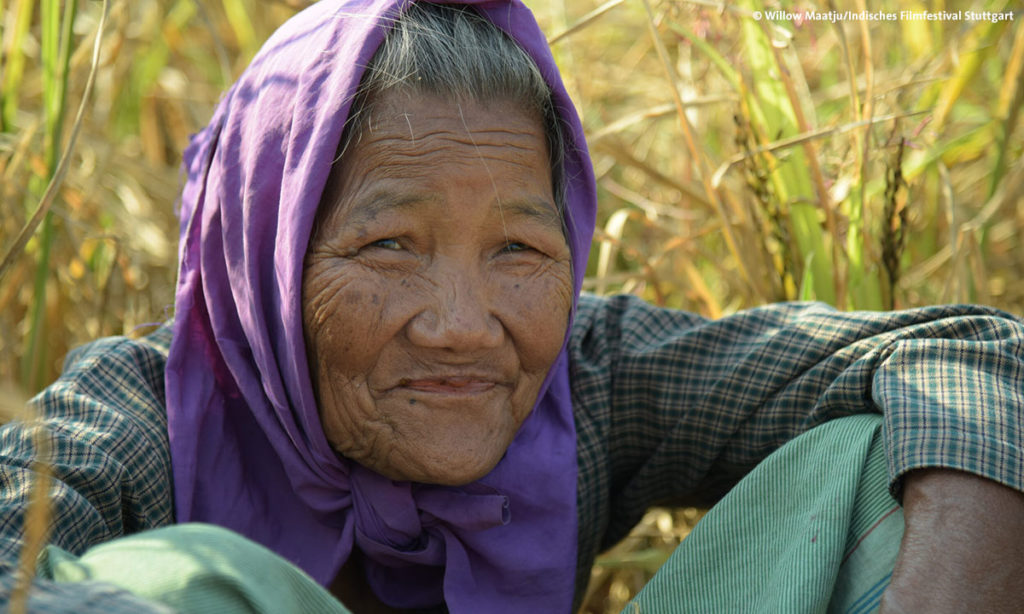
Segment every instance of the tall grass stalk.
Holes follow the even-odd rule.
[[[557,34],[553,35],[548,38],[548,44],[553,45],[559,41],[575,33],[580,31],[590,25],[609,11],[622,4],[626,0],[609,0],[585,15],[574,23]]]
[[[15,123],[15,117],[18,110],[18,94],[25,67],[25,59],[23,44],[30,27],[35,4],[35,0],[16,0],[13,6],[14,18],[7,21],[14,26],[5,32],[2,38],[4,63],[0,83],[0,133],[12,130]],[[7,18],[7,14],[3,12],[2,17]]]
[[[225,12],[237,39],[239,46],[246,51],[244,52],[248,55],[254,52],[256,47],[261,41],[257,40],[251,21],[252,17],[244,4],[243,0],[223,0],[223,5]]]
[[[18,419],[30,425],[31,438],[35,451],[35,457],[30,468],[34,476],[30,494],[30,504],[24,520],[24,545],[15,573],[15,585],[12,590],[7,611],[11,614],[20,614],[26,611],[27,600],[35,567],[36,558],[44,545],[49,532],[50,507],[48,500],[50,481],[49,456],[47,432],[27,405],[27,399],[14,388],[0,382],[0,422]]]
[[[649,0],[642,0],[648,19],[647,23],[659,58],[664,67],[671,86],[672,99],[676,106],[679,122],[684,134],[686,146],[697,168],[707,198],[719,214],[723,222],[724,237],[732,253],[741,276],[752,284],[753,277],[748,269],[734,233],[729,217],[726,213],[720,196],[712,184],[710,168],[703,152],[698,146],[694,131],[687,117],[674,71],[671,66],[666,49],[660,38]]]
[[[44,107],[48,131],[46,135],[49,181],[33,214],[8,250],[0,264],[0,282],[23,251],[40,223],[44,224],[34,289],[37,293],[33,298],[33,306],[30,312],[29,350],[25,353],[22,386],[31,391],[37,387],[32,378],[38,376],[42,360],[38,348],[45,298],[49,251],[52,240],[52,225],[48,235],[45,222],[65,176],[95,81],[103,30],[109,8],[109,0],[103,1],[93,49],[92,62],[82,99],[63,153],[58,160],[57,155],[62,130],[72,41],[72,26],[78,3],[73,0],[70,7],[70,15],[66,14],[58,35],[63,42],[49,45],[50,53],[61,57],[59,82],[54,71],[48,73],[54,77],[54,83],[44,84]],[[57,0],[51,0],[49,8],[50,12],[42,19],[51,38],[57,22]],[[48,60],[57,65],[54,57],[44,59],[44,67]]]
[[[1024,102],[1024,27],[1017,27],[1012,50],[1005,75],[999,95],[999,101],[995,119],[1000,122],[996,139],[997,147],[997,157],[991,177],[987,196],[992,198],[1005,174],[1010,152],[1010,140],[1016,129]]]
[[[9,614],[24,614],[27,610],[28,599],[35,572],[38,557],[46,543],[50,532],[51,512],[49,497],[52,474],[50,462],[49,431],[41,424],[30,418],[28,420],[35,456],[30,467],[33,476],[28,508],[23,523],[23,544],[15,575],[15,584],[12,590],[8,607]]]
[[[830,208],[815,198],[813,183],[807,169],[817,167],[816,161],[810,160],[802,148],[788,150],[785,158],[769,159],[761,158],[770,166],[766,170],[779,206],[789,223],[789,230],[799,251],[797,270],[801,271],[802,285],[813,287],[813,292],[807,294],[835,304],[836,294],[833,282],[833,267],[818,218],[818,210]],[[748,120],[756,141],[762,144],[774,139],[789,137],[802,132],[800,102],[790,95],[791,83],[787,86],[789,67],[781,62],[773,41],[765,32],[760,22],[748,18],[741,25],[742,38],[745,57],[754,78],[748,89],[748,106],[752,111]],[[749,0],[741,5],[751,11],[760,8],[753,0]]]
[[[44,150],[46,176],[33,181],[30,193],[37,201],[45,193],[45,185],[54,177],[62,144],[70,61],[73,44],[72,26],[77,13],[78,0],[67,0],[62,13],[59,0],[44,0],[41,4],[41,57],[43,69],[43,100],[45,135]],[[44,313],[47,304],[48,280],[51,274],[50,261],[54,232],[53,214],[49,210],[44,216],[37,243],[33,301],[30,312],[27,346],[23,361],[21,375],[22,385],[31,390],[37,390],[45,384],[43,366],[49,358],[46,344],[42,342],[45,324]]]
[[[792,47],[788,44],[777,44],[771,37],[764,22],[757,22],[764,38],[768,40],[773,60],[799,133],[809,133],[812,124],[805,115],[805,106],[813,112],[813,103],[797,91],[796,78],[800,80],[800,92],[807,92],[806,82],[796,58],[792,57]],[[837,242],[830,239],[831,254],[825,252],[824,242],[814,244],[813,250],[823,250],[807,254],[811,261],[809,269],[817,279],[832,279],[832,288],[827,282],[817,284],[809,278],[804,285],[809,288],[812,284],[819,299],[845,306],[845,271]],[[825,181],[814,140],[806,139],[801,142],[810,182],[813,188],[816,207],[824,213],[824,236],[831,238],[838,235],[837,214]],[[810,230],[814,237],[822,236],[816,213],[811,209],[801,215],[801,222],[795,225],[803,232]],[[787,52],[788,62],[783,57],[783,49]],[[819,295],[822,290],[831,294]],[[802,243],[810,242],[803,238]]]

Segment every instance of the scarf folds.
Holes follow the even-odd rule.
[[[213,523],[230,528],[276,551],[326,586],[357,547],[373,591],[391,606],[409,608],[447,604],[452,612],[568,611],[571,606],[576,559],[576,446],[565,344],[548,375],[535,406],[498,466],[477,482],[458,488],[392,481],[334,454],[320,425],[306,357],[301,308],[302,264],[317,209],[363,69],[409,0],[322,0],[288,21],[270,39],[220,103],[209,125],[195,136],[185,155],[186,182],[180,205],[181,229],[173,340],[165,374],[177,520]],[[517,0],[466,0],[528,51],[553,91],[555,104],[566,130],[567,225],[578,297],[595,220],[596,190],[582,129],[545,41],[531,13]]]

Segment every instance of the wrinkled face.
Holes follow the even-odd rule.
[[[570,256],[553,196],[547,147],[540,118],[511,103],[457,103],[434,97],[389,93],[375,104],[373,121],[342,158],[324,200],[326,211],[308,246],[303,279],[303,316],[311,369],[325,435],[338,453],[392,479],[453,485],[469,483],[488,473],[500,460],[537,399],[542,382],[562,346],[573,296]]]

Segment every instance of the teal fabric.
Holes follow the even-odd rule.
[[[768,457],[710,512],[628,607],[625,612],[755,612],[778,613],[818,612],[859,614],[876,611],[894,565],[903,525],[902,512],[887,490],[888,480],[880,434],[881,416],[865,415],[837,419],[801,435]],[[186,524],[140,533],[93,547],[80,557],[50,545],[40,559],[39,575],[58,582],[105,582],[185,614],[310,612],[330,614],[348,612],[339,602],[298,568],[265,548],[223,528],[198,524]]]
[[[903,529],[902,512],[888,493],[884,451],[879,434],[880,416],[865,415],[844,418],[819,426],[789,442],[765,460],[711,510],[624,612],[633,613],[730,613],[800,613],[809,612],[862,613],[876,611],[894,565]]]
[[[266,614],[291,613],[346,614],[348,610],[300,569],[262,546],[223,528],[200,524],[183,524],[128,536],[93,547],[80,558],[52,545],[42,553],[38,567],[39,576],[59,582],[104,582],[167,606],[182,614]]]

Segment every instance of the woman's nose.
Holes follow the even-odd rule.
[[[419,346],[463,352],[491,349],[500,346],[504,332],[502,326],[496,315],[485,284],[477,275],[461,270],[444,275],[442,279],[433,282],[424,308],[409,322],[408,333],[410,341]]]

